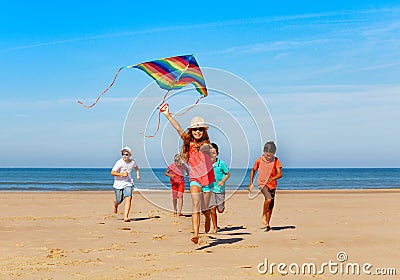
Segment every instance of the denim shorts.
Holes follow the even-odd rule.
[[[122,202],[125,197],[131,197],[132,195],[132,186],[128,186],[121,189],[116,189],[114,188],[116,200],[117,204],[123,203]]]
[[[197,186],[201,188],[202,190],[202,192],[211,192],[214,186],[214,183],[212,183],[208,185],[203,186],[199,183],[196,181],[191,181],[190,184],[190,186]]]

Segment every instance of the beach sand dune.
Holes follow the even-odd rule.
[[[400,245],[400,190],[344,190],[340,191],[278,191],[276,204],[271,222],[272,230],[265,233],[261,228],[261,206],[264,199],[259,196],[250,201],[246,192],[237,192],[226,202],[226,212],[219,216],[220,232],[216,234],[204,234],[204,225],[202,224],[199,244],[195,245],[190,242],[191,232],[191,216],[175,217],[169,212],[153,204],[138,193],[134,194],[131,223],[124,223],[122,213],[112,214],[113,192],[0,192],[0,279],[214,279],[263,279],[274,276],[290,279],[340,279],[344,278],[365,279],[378,279],[361,271],[359,276],[330,272],[327,266],[322,274],[300,273],[294,276],[296,266],[313,263],[320,272],[322,263],[337,262],[338,266],[352,263],[373,265],[368,271],[375,273],[377,268],[395,268],[397,276],[379,276],[380,279],[397,279],[400,269],[399,257]],[[171,193],[161,191],[152,193],[150,197],[158,205],[171,205]],[[185,210],[190,211],[190,194],[185,192]],[[271,263],[288,265],[279,273],[276,266],[270,269]]]

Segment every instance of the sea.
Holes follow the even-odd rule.
[[[0,191],[97,191],[112,190],[113,178],[110,174],[110,168],[0,168]],[[278,189],[287,190],[323,190],[346,189],[393,189],[400,188],[400,168],[282,168],[283,177],[278,182]],[[154,168],[152,169],[141,169],[141,181],[135,181],[135,189],[148,191],[155,190],[170,190],[169,178],[165,176],[165,168]],[[246,190],[249,183],[249,179],[250,169],[230,169],[231,176],[226,185],[226,190]]]

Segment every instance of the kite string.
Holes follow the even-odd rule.
[[[77,102],[82,105],[82,106],[86,108],[90,108],[97,104],[97,103],[104,94],[113,86],[115,82],[117,77],[122,69],[127,67],[122,67],[120,68],[119,68],[115,75],[113,80],[111,84],[98,96],[94,103],[88,106],[83,104],[82,100]]]
[[[197,99],[197,100],[193,105],[189,106],[186,110],[181,113],[177,114],[171,113],[171,115],[176,116],[182,116],[195,107],[203,97],[202,95],[201,97]]]
[[[153,135],[146,135],[145,133],[141,133],[144,137],[148,138],[152,138],[155,137],[158,132],[160,128],[161,122],[161,110],[158,110],[158,122],[157,127]],[[165,100],[168,95],[170,91],[169,89],[164,96],[162,101],[160,105],[157,109],[161,109],[161,105],[163,105]]]
[[[161,107],[164,103],[168,95],[172,89],[173,89],[176,82],[177,81],[178,81],[183,74],[188,68],[190,63],[187,63],[186,67],[185,68],[172,82],[170,86],[168,91],[166,92],[160,105],[157,109],[161,109]],[[151,138],[155,137],[159,130],[161,124],[161,120],[160,116],[161,114],[161,110],[159,110],[158,113],[158,121],[157,128],[154,133],[153,135],[147,135],[143,133],[142,134],[147,138]],[[198,102],[197,100],[196,105]],[[174,115],[176,114],[171,114]]]
[[[152,138],[155,137],[159,130],[161,125],[161,119],[160,114],[161,116],[161,110],[158,110],[158,120],[157,127],[153,135],[147,135],[143,133],[141,133],[144,137],[148,138]],[[193,105],[189,106],[186,110],[179,114],[171,113],[170,114],[174,116],[182,116],[195,107],[203,97],[202,95],[201,97],[197,99],[197,100]],[[164,103],[166,98],[169,93],[169,90],[164,96],[164,97],[160,105],[157,109],[161,109],[161,108]]]

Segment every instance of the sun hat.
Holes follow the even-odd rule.
[[[190,127],[188,128],[192,128],[203,127],[207,129],[208,129],[208,127],[205,123],[204,119],[202,117],[196,116],[194,117],[193,117],[190,123]]]
[[[121,153],[124,153],[122,152],[127,151],[131,156],[132,154],[132,152],[130,148],[126,146],[126,148],[125,146],[122,150],[121,148]]]

